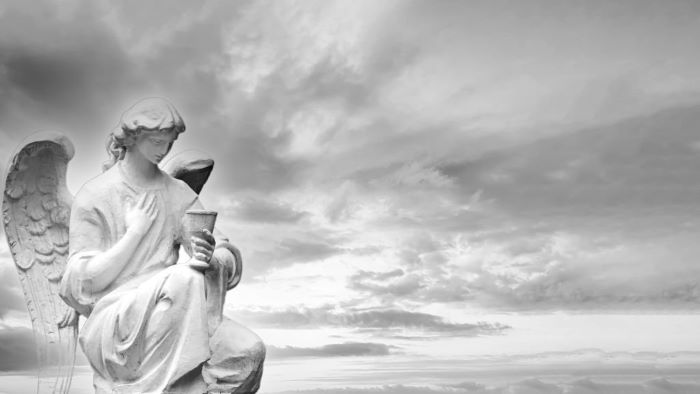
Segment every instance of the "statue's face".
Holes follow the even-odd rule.
[[[135,151],[141,154],[145,158],[156,165],[160,163],[164,157],[168,154],[174,142],[178,135],[176,131],[169,131],[165,132],[145,132],[140,134],[132,148]]]

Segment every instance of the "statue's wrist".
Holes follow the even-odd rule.
[[[134,227],[128,227],[125,233],[131,236],[140,238],[145,236],[146,232],[147,231],[142,231]]]
[[[216,260],[221,266],[225,268],[229,275],[229,276],[234,274],[235,266],[235,256],[227,248],[223,247],[216,247],[212,255],[212,260]]]

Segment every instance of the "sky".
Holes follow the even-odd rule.
[[[687,393],[700,391],[700,314],[700,171],[700,52],[700,3],[693,1],[366,1],[74,1],[0,1],[0,162],[5,164],[20,141],[37,130],[60,130],[72,140],[77,151],[68,169],[68,187],[73,193],[101,171],[106,137],[124,110],[140,97],[165,96],[178,108],[187,126],[172,152],[194,149],[209,153],[217,164],[200,197],[206,206],[219,212],[218,226],[241,249],[244,259],[244,281],[228,295],[225,313],[255,330],[267,343],[268,359],[261,392],[344,393]],[[6,243],[0,245],[0,379],[6,387],[25,387],[33,378],[31,325]],[[89,370],[78,368],[75,392],[90,392]]]

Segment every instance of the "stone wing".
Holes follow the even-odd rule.
[[[66,168],[74,153],[73,145],[63,134],[48,132],[34,134],[23,142],[13,156],[7,170],[3,200],[3,216],[6,235],[26,300],[37,343],[39,370],[38,393],[68,393],[72,376],[77,333],[77,314],[63,302],[59,295],[60,282],[67,262],[69,237],[69,221],[72,198],[66,187]]]
[[[214,160],[210,158],[207,154],[194,150],[187,150],[175,155],[162,165],[162,169],[173,177],[182,180],[187,184],[198,194],[199,194],[210,175],[214,165]]]

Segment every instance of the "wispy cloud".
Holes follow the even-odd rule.
[[[510,328],[505,324],[481,322],[473,323],[457,323],[447,321],[439,316],[425,313],[396,309],[362,310],[354,310],[350,308],[339,309],[329,306],[320,308],[292,308],[284,310],[236,310],[235,315],[242,320],[264,327],[271,327],[292,329],[297,328],[320,327],[340,327],[364,330],[391,336],[393,330],[409,329],[416,330],[424,334],[438,334],[442,336],[462,336],[495,335],[500,334]],[[399,331],[395,335],[401,335]]]
[[[232,213],[233,218],[243,220],[260,223],[273,224],[287,223],[294,224],[309,216],[309,212],[298,211],[288,203],[271,201],[263,196],[257,196],[236,200],[233,207],[228,212]]]
[[[302,357],[338,357],[361,356],[388,356],[397,347],[379,343],[357,342],[344,342],[346,343],[329,344],[318,347],[297,347],[287,346],[283,347],[267,346],[267,356],[272,359]]]
[[[367,394],[381,393],[390,394],[394,393],[419,394],[442,394],[446,393],[467,394],[593,394],[692,394],[700,390],[700,385],[692,383],[679,383],[660,378],[638,384],[610,383],[597,382],[589,379],[583,379],[562,383],[550,383],[534,378],[507,385],[488,385],[471,382],[464,382],[460,384],[441,386],[423,386],[389,385],[361,388],[341,388],[304,390],[275,392],[279,394]]]

